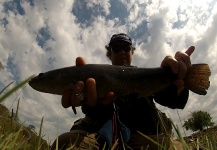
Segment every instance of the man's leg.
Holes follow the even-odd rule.
[[[58,145],[58,149],[65,150],[65,149],[70,147],[74,150],[78,149],[82,150],[86,149],[99,150],[99,144],[98,144],[95,136],[97,135],[95,134],[88,134],[88,132],[80,130],[72,130],[72,131],[65,133],[64,133],[58,137]],[[55,140],[51,147],[51,150],[56,150],[57,140]]]

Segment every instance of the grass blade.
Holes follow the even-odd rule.
[[[0,71],[3,67],[3,66],[0,60]]]
[[[2,89],[2,91],[0,91],[0,96],[5,90],[6,89],[15,81],[12,81],[12,82],[7,85],[7,86]]]
[[[42,134],[42,129],[43,121],[44,117],[43,116],[41,121],[39,133],[37,143],[37,150],[40,150],[41,142],[41,138],[40,138]]]
[[[15,120],[18,121],[18,114],[19,104],[19,100],[18,100],[16,112],[15,116]]]
[[[163,146],[159,143],[154,140],[146,135],[138,131],[137,132],[141,135],[145,137],[145,138],[149,140],[160,148],[163,149]]]
[[[2,102],[9,96],[14,92],[27,83],[35,76],[32,76],[28,78],[17,85],[10,90],[2,96],[0,98],[0,104]]]

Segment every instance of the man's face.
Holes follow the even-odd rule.
[[[127,44],[124,42],[118,42],[111,45],[111,54],[110,58],[112,62],[113,65],[124,66],[130,66],[131,64],[132,58],[133,52],[132,54],[132,49],[131,45]]]

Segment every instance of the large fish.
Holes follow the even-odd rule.
[[[97,94],[98,97],[104,97],[108,92],[112,91],[119,95],[125,95],[134,92],[139,93],[143,96],[150,96],[163,90],[169,86],[177,79],[177,75],[172,72],[170,68],[145,68],[129,67],[109,65],[88,64],[88,65],[79,66],[75,66],[49,71],[45,73],[41,73],[30,81],[29,84],[32,88],[38,91],[47,93],[54,94],[62,95],[64,91],[69,83],[73,84],[79,81],[85,81],[89,78],[93,78],[96,80]],[[194,64],[190,67],[189,67],[186,75],[184,79],[184,86],[189,89],[195,93],[202,95],[206,95],[208,89],[210,85],[209,77],[211,74],[208,64]],[[84,86],[84,91],[83,96],[86,97],[86,89]]]

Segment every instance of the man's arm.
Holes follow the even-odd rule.
[[[188,100],[189,94],[189,90],[185,88],[183,89],[181,93],[178,94],[178,89],[176,85],[175,84],[169,87],[165,90],[154,95],[154,98],[155,102],[156,102],[161,105],[174,109],[183,109],[185,106]]]
[[[161,64],[161,67],[171,67],[172,71],[176,74],[177,74],[177,79],[172,86],[169,87],[163,91],[158,93],[154,96],[155,101],[160,104],[171,108],[178,108],[183,109],[185,106],[187,102],[189,94],[189,90],[184,87],[184,83],[183,78],[184,78],[187,71],[188,67],[192,66],[191,65],[190,55],[194,52],[195,47],[193,46],[192,46],[188,48],[185,53],[181,52],[177,52],[175,55],[175,57],[170,56],[166,56],[163,60]]]
[[[182,92],[184,88],[184,83],[183,78],[184,78],[187,71],[187,68],[191,66],[191,62],[190,57],[193,52],[194,52],[195,48],[194,46],[190,46],[184,53],[179,51],[177,53],[176,51],[175,57],[170,56],[166,56],[163,60],[161,64],[161,67],[171,67],[173,73],[177,74],[177,79],[174,83],[177,87],[178,91],[177,89],[178,94],[182,93]]]

